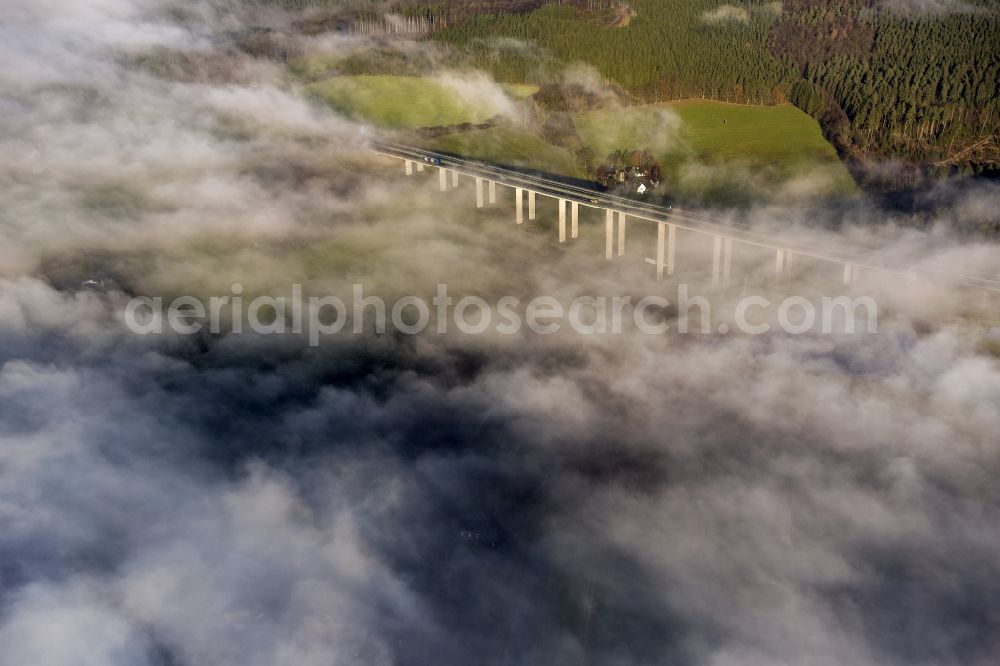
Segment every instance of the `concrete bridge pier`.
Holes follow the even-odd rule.
[[[459,184],[459,174],[458,172],[453,170],[452,173],[452,188],[457,188]]]
[[[424,170],[424,165],[421,161],[416,163],[418,173],[419,172],[423,172]]]
[[[496,181],[489,181],[489,186],[488,190],[489,194],[489,202],[491,205],[496,203]]]
[[[713,257],[712,280],[713,287],[719,285],[721,280],[721,260],[722,244],[723,238],[718,235],[713,235]]]
[[[669,277],[673,275],[675,271],[676,244],[676,226],[668,223],[666,268],[666,275]]]
[[[578,224],[579,220],[579,202],[571,202],[571,238],[578,238],[579,232]]]
[[[613,256],[614,224],[614,210],[606,209],[605,221],[606,231],[606,259],[611,260]]]
[[[782,249],[776,249],[775,268],[775,276],[780,278],[785,273],[786,260],[786,250]]]
[[[731,278],[733,258],[733,238],[725,238],[723,245],[723,256],[722,279],[723,286],[727,286],[729,283]]]
[[[605,225],[606,223],[606,257],[609,261],[615,254],[614,249],[615,235],[614,231],[615,225],[615,211],[606,208]],[[617,237],[618,243],[617,256],[623,256],[625,252],[625,214],[620,212],[617,214],[618,220],[618,230]]]
[[[516,219],[516,224],[523,224],[523,188],[515,188],[515,197]]]
[[[566,243],[566,199],[558,199],[559,217],[559,243]]]
[[[475,178],[476,196],[476,208],[484,208],[484,203],[483,180],[480,176]]]
[[[646,258],[646,262],[653,263],[656,267],[656,280],[662,280],[666,276],[672,276],[675,271],[676,241],[676,226],[666,222],[657,222],[657,242],[655,259]]]
[[[843,271],[843,285],[850,285],[853,281],[855,277],[855,267],[849,263],[845,263]]]
[[[665,249],[666,223],[660,221],[657,225],[657,244],[655,264],[656,266],[656,280],[662,280],[664,276],[665,260]]]
[[[625,213],[619,212],[618,215],[618,256],[623,256],[625,252]]]
[[[528,220],[536,220],[536,192],[532,190],[529,190],[528,195]]]
[[[404,160],[405,165],[405,175],[409,176],[413,174],[413,167],[414,163],[410,160]]]
[[[439,190],[442,192],[446,192],[448,188],[447,181],[447,171],[443,167],[439,167]]]

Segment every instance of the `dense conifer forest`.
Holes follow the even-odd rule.
[[[1000,121],[1000,23],[997,19],[972,14],[945,18],[882,16],[857,24],[858,32],[871,46],[858,54],[850,41],[843,53],[835,50],[826,57],[804,58],[801,72],[810,87],[831,95],[851,120],[854,142],[865,155],[895,154],[944,165],[955,161],[963,149],[974,155],[976,143],[994,134]],[[813,111],[814,100],[796,99],[808,111]],[[781,53],[781,25],[772,35]]]
[[[888,189],[914,184],[923,175],[995,171],[1000,165],[1000,1],[968,0],[949,12],[904,10],[872,0],[787,0],[783,3],[754,0],[722,3],[717,0],[584,0],[573,2],[477,2],[457,10],[458,2],[407,3],[403,11],[433,14],[447,18],[430,38],[462,50],[472,63],[493,73],[500,80],[515,82],[544,80],[574,62],[589,62],[606,81],[622,87],[638,102],[698,97],[750,104],[794,103],[818,119],[830,139],[846,159],[856,164],[893,158],[903,164],[897,171],[868,177],[874,187]]]
[[[584,61],[594,66],[605,79],[625,87],[643,100],[661,100],[685,97],[702,97],[746,103],[769,103],[777,98],[775,87],[795,74],[790,66],[770,56],[766,46],[768,30],[781,14],[776,2],[752,2],[734,12],[711,13],[721,5],[717,0],[636,0],[630,4],[602,2],[550,4],[530,13],[479,14],[434,33],[434,39],[468,49],[476,58],[476,63],[500,78],[517,82],[535,80],[539,75],[531,46],[550,52],[561,65]]]

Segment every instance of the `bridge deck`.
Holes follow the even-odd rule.
[[[374,142],[370,146],[373,151],[385,156],[427,164],[426,159],[433,160],[436,167],[554,198],[577,203],[591,208],[609,210],[642,220],[655,223],[663,222],[685,230],[730,239],[744,244],[850,266],[852,270],[858,268],[890,274],[911,277],[917,275],[939,278],[965,286],[1000,292],[1000,275],[964,270],[922,262],[918,267],[903,258],[827,243],[818,248],[813,241],[792,233],[772,235],[755,231],[747,224],[727,223],[695,212],[638,201],[541,176],[443,153],[439,153],[401,144]]]

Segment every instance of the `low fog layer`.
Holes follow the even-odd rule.
[[[436,177],[410,178],[364,151],[362,128],[309,100],[278,64],[234,48],[234,36],[251,25],[288,29],[292,16],[217,2],[172,7],[122,0],[75,2],[13,0],[0,9],[0,109],[0,410],[0,664],[651,664],[990,664],[1000,651],[1000,366],[981,338],[997,309],[981,295],[940,284],[866,278],[859,287],[877,297],[882,308],[878,335],[503,335],[335,336],[312,348],[300,336],[136,336],[121,323],[122,308],[131,295],[227,294],[235,281],[251,293],[280,293],[296,281],[310,293],[339,293],[356,281],[374,294],[431,296],[440,281],[460,295],[642,296],[657,292],[634,231],[627,260],[604,262],[602,227],[586,217],[580,243],[560,247],[549,228],[515,229],[508,209],[474,216],[470,189],[438,194]],[[914,262],[998,273],[996,246],[957,242],[949,231],[996,215],[1000,191],[984,186],[942,198],[927,234],[884,225],[884,216],[863,202],[845,211],[715,211],[765,231],[794,224],[801,237],[911,256]],[[750,289],[838,294],[840,273],[800,263],[783,286],[763,278],[774,257],[743,253],[735,267]],[[682,277],[707,294],[705,257],[681,255]],[[478,75],[448,72],[441,76],[482,96],[501,95]],[[362,49],[359,40],[326,38],[322,48]],[[723,312],[741,295],[738,287],[714,297]]]

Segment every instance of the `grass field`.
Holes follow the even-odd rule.
[[[532,94],[536,88],[531,86],[517,85],[499,87],[479,81],[465,82],[458,79],[380,75],[340,76],[307,85],[309,90],[338,111],[353,118],[387,128],[404,129],[484,121],[504,111],[512,99]]]
[[[624,109],[592,111],[579,114],[575,120],[580,137],[599,159],[617,149],[648,148],[660,162],[675,195],[683,198],[725,203],[782,193],[792,196],[838,195],[855,192],[855,184],[833,148],[823,137],[816,121],[794,106],[749,106],[701,100],[686,100]]]
[[[549,144],[530,132],[504,127],[496,127],[490,129],[451,134],[437,138],[427,144],[430,149],[459,154],[473,158],[507,165],[525,167],[568,176],[580,177],[584,175],[570,153],[564,149]]]

